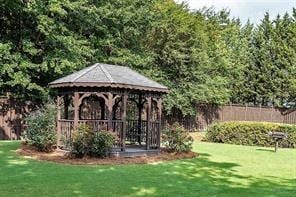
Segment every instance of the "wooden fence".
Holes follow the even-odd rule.
[[[165,127],[166,124],[171,124],[175,122],[178,122],[185,127],[188,131],[199,130],[204,130],[208,128],[208,126],[216,122],[231,121],[253,121],[270,122],[292,124],[296,124],[296,109],[287,109],[268,107],[253,106],[239,105],[228,105],[221,107],[214,106],[210,105],[199,105],[197,111],[198,109],[198,114],[195,116],[188,116],[186,117],[180,116],[181,112],[175,112],[171,115],[165,115],[161,124]],[[17,101],[6,97],[0,97],[0,139],[20,139],[22,133],[24,129],[24,120],[25,115],[37,107],[30,103]]]
[[[212,124],[216,122],[235,121],[248,121],[269,122],[291,124],[296,124],[296,109],[289,109],[260,106],[236,105],[227,105],[220,107],[215,106],[211,105],[200,105],[197,110],[198,114],[195,116],[187,117],[183,117],[179,115],[180,113],[176,112],[171,115],[164,118],[164,124],[175,122],[178,122],[182,125],[188,130],[204,130],[208,128]]]
[[[22,133],[24,129],[24,116],[28,113],[33,110],[34,106],[29,102],[22,102],[11,99],[7,97],[1,96],[0,99],[0,140],[13,140],[20,139]]]

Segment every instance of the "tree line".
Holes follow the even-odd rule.
[[[259,24],[255,25],[249,22],[242,24],[238,18],[231,18],[228,10],[216,11],[210,8],[206,8],[199,10],[190,10],[186,4],[177,4],[172,0],[111,0],[107,1],[97,0],[2,0],[0,15],[0,92],[10,92],[18,98],[35,100],[41,102],[49,98],[50,92],[46,84],[55,79],[96,62],[111,63],[130,67],[151,78],[169,87],[170,93],[165,99],[165,109],[169,113],[174,109],[180,110],[185,115],[195,113],[197,103],[220,105],[230,102],[235,103],[252,103],[256,105],[269,105],[280,106],[295,105],[296,91],[296,8],[291,13],[271,19],[268,12]]]

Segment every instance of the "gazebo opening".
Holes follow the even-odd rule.
[[[160,147],[160,138],[162,103],[162,96],[168,92],[167,88],[126,67],[111,65],[97,63],[82,70],[57,80],[49,84],[51,88],[56,88],[58,93],[57,100],[57,110],[58,108],[57,119],[58,147],[64,149],[71,149],[71,143],[73,131],[79,124],[84,123],[90,125],[94,132],[98,132],[101,130],[108,130],[113,132],[117,135],[117,140],[113,147],[113,152],[122,152],[133,149],[154,150],[158,151]]]

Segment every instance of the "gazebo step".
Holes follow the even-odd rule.
[[[152,149],[148,150],[137,148],[126,148],[125,151],[113,151],[111,152],[111,156],[120,157],[135,157],[144,156],[155,155],[160,153],[160,150],[158,149]]]

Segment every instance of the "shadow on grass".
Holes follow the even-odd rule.
[[[19,146],[19,142],[17,141],[0,141],[0,162],[1,164],[0,169],[3,168],[14,168],[17,166],[19,166],[24,165],[29,163],[29,161],[25,159],[21,159],[20,157],[16,155],[16,151]]]
[[[217,162],[211,161],[211,155],[207,154],[200,154],[199,158],[172,163],[166,166],[166,170],[159,176],[165,178],[162,183],[164,188],[168,188],[164,194],[171,196],[179,196],[183,195],[190,196],[199,196],[197,195],[206,196],[252,196],[296,196],[296,179],[286,179],[275,177],[265,177],[243,176],[238,174],[239,165],[235,163],[221,162]],[[145,191],[145,186],[150,192],[153,191],[155,195],[162,194],[161,187],[152,187],[152,185],[138,185],[138,190],[134,194],[136,195],[141,194],[141,191]]]
[[[26,160],[19,157],[12,152],[19,146],[15,143],[10,143],[0,146],[2,153],[0,157],[0,169],[1,173],[0,182],[0,190],[4,196],[11,196],[14,192],[20,194],[20,196],[34,196],[37,191],[40,196],[52,195],[53,196],[296,196],[296,179],[285,179],[271,176],[265,177],[244,176],[239,174],[241,166],[232,162],[215,162],[210,154],[202,153],[196,158],[176,161],[159,164],[141,165],[107,166],[73,166]]]
[[[274,149],[267,149],[260,148],[256,149],[256,151],[260,151],[271,152],[275,152]]]

